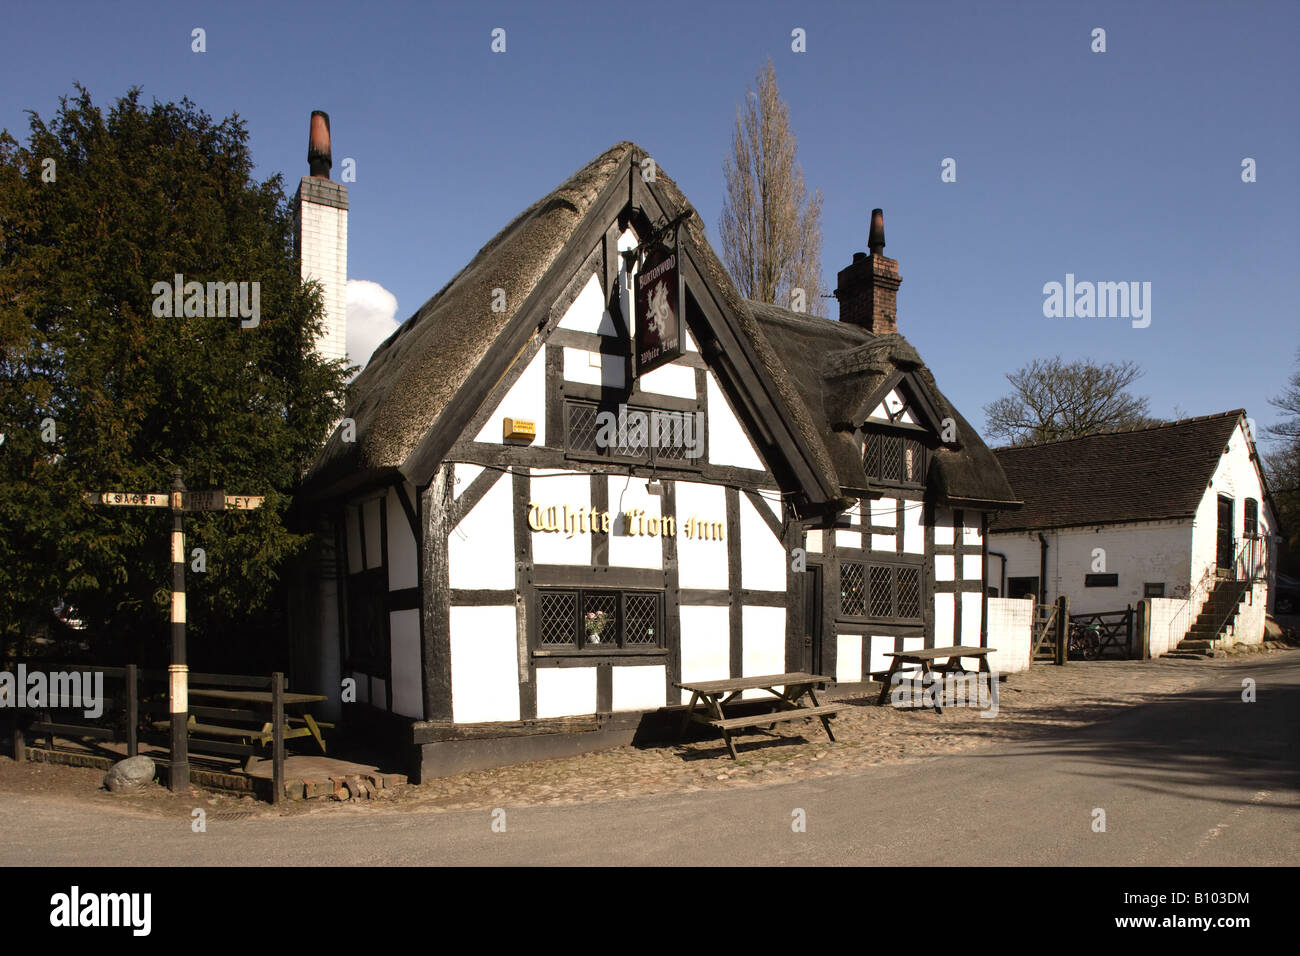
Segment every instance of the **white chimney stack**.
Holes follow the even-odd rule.
[[[314,279],[321,283],[324,303],[324,319],[322,333],[316,344],[317,353],[325,360],[346,358],[346,312],[348,195],[346,185],[330,181],[329,174],[332,164],[329,118],[322,110],[311,113],[308,156],[310,175],[302,178],[295,200],[295,243],[303,280]]]

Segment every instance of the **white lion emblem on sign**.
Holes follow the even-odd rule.
[[[668,328],[669,321],[673,318],[668,296],[668,290],[666,282],[660,280],[651,291],[648,298],[647,319],[647,330],[656,337],[662,338]]]

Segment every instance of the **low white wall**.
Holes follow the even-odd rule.
[[[1241,604],[1238,615],[1232,626],[1231,643],[1257,644],[1264,640],[1266,609],[1267,603],[1267,585],[1263,582],[1255,582],[1245,601]]]
[[[988,656],[991,669],[1003,673],[1015,673],[1029,670],[1030,662],[1034,600],[1029,599],[988,598],[988,646],[997,650]]]
[[[1149,649],[1151,658],[1156,658],[1176,648],[1197,616],[1198,610],[1190,608],[1188,600],[1173,598],[1151,598]]]

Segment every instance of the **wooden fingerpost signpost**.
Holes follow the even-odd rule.
[[[169,667],[169,702],[171,745],[169,789],[177,793],[188,788],[190,780],[188,754],[188,670],[186,662],[186,628],[184,514],[188,512],[223,510],[252,510],[263,505],[264,496],[233,496],[219,490],[189,493],[184,489],[181,468],[175,468],[171,494],[103,492],[85,494],[86,500],[93,504],[116,506],[170,507],[173,517],[171,537],[172,571],[171,632],[171,663]]]

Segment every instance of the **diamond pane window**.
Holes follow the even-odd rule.
[[[871,566],[870,571],[870,604],[872,617],[893,617],[893,595],[892,568],[885,566]]]
[[[538,589],[538,611],[536,629],[536,646],[540,651],[553,649],[596,653],[624,648],[658,648],[663,646],[662,625],[664,596],[662,592],[583,589],[570,590]]]
[[[904,475],[902,456],[904,440],[900,435],[884,435],[883,442],[882,463],[880,476],[882,480],[897,482],[902,481]]]
[[[917,618],[921,617],[920,582],[920,569],[916,567],[898,567],[897,571],[898,581],[898,616],[902,618]]]
[[[569,591],[541,591],[539,595],[539,643],[544,646],[576,646],[576,621],[577,593]]]
[[[920,486],[926,482],[927,452],[925,442],[906,433],[875,430],[870,430],[863,433],[863,468],[868,478],[880,481]]]
[[[855,563],[843,563],[840,568],[841,612],[846,615],[853,616],[865,616],[865,605],[863,565]]]
[[[653,594],[627,594],[626,599],[626,614],[625,645],[655,645],[658,639],[659,595]]]
[[[597,411],[596,406],[578,403],[567,403],[568,429],[568,446],[571,450],[589,452],[599,452],[596,442],[597,430]]]

